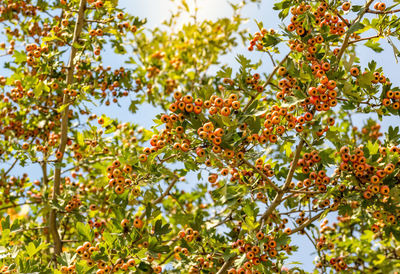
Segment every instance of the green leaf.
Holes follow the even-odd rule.
[[[89,224],[86,224],[86,225],[80,222],[79,221],[76,225],[76,228],[79,234],[87,240],[91,242],[92,242],[93,238],[93,233],[90,228]]]
[[[382,254],[377,254],[377,259],[373,261],[375,265],[379,265],[379,264],[383,263],[383,262],[386,258],[386,256]]]
[[[56,36],[47,36],[49,37],[44,37],[40,40],[42,40],[42,42],[47,42],[55,40],[63,41],[62,39]]]
[[[250,203],[252,202],[247,202],[243,208],[243,210],[246,215],[247,216],[251,217],[255,217],[257,214],[259,210],[258,209],[255,204]]]
[[[117,237],[117,235],[112,234],[106,231],[102,234],[104,239],[108,245],[109,246],[113,246],[113,244]]]
[[[7,215],[6,218],[1,221],[1,226],[3,230],[8,229],[10,229],[10,217],[11,216]]]
[[[247,58],[243,55],[240,54],[235,58],[240,65],[243,69],[249,68],[251,65],[251,60]]]
[[[367,72],[367,73],[360,75],[357,79],[360,87],[365,88],[371,86],[371,83],[375,78],[372,72]]]
[[[132,100],[129,106],[129,110],[133,113],[137,113],[136,112],[138,109],[138,105],[142,102],[138,100]]]
[[[285,0],[287,1],[283,1],[275,3],[273,7],[274,10],[280,10],[290,7],[291,3],[291,1]]]
[[[113,7],[117,7],[119,2],[119,0],[111,0],[111,2],[113,6]]]
[[[245,221],[245,223],[248,229],[250,230],[254,230],[256,227],[256,222],[254,217],[250,216],[246,216]]]
[[[356,55],[354,54],[350,54],[349,60],[347,62],[346,58],[343,59],[343,63],[346,70],[346,71],[350,71],[351,68],[355,60]]]
[[[358,22],[357,23],[351,26],[347,31],[347,33],[351,33],[350,34],[364,28],[365,27],[362,23]]]
[[[69,103],[61,105],[58,109],[57,107],[57,112],[60,113],[61,113],[71,104]]]
[[[277,246],[285,245],[285,244],[289,242],[290,238],[287,234],[282,234],[282,236],[280,236],[280,237],[276,239],[276,242]]]
[[[155,245],[157,246],[149,247],[149,251],[151,251],[155,253],[164,253],[164,254],[169,252],[170,249],[169,246],[165,245]]]
[[[235,261],[235,266],[238,267],[242,266],[247,260],[246,255],[247,254],[243,254],[240,258]]]
[[[383,51],[383,49],[384,48],[380,47],[380,44],[376,42],[373,42],[373,39],[369,40],[364,44],[364,45],[372,49],[373,51],[378,52],[378,53]]]
[[[230,78],[232,74],[232,68],[228,67],[223,67],[222,69],[218,71],[216,75],[218,76],[216,77],[225,78]]]
[[[399,128],[398,126],[394,128],[391,126],[389,126],[387,134],[387,140],[390,142],[397,143],[400,139]]]
[[[290,142],[286,142],[283,146],[283,152],[284,150],[286,154],[287,155],[285,156],[289,158],[292,153],[292,148],[291,150],[292,143]]]
[[[26,247],[26,250],[29,256],[33,256],[36,252],[36,248],[34,244],[32,243],[34,242],[30,242]]]
[[[31,257],[41,250],[47,247],[48,245],[48,244],[36,241],[35,242],[31,242],[26,246],[26,250],[29,256]]]
[[[75,259],[77,254],[75,254],[71,255],[71,253],[63,252],[63,254],[62,252],[58,258],[59,263],[61,263],[63,265],[71,265]]]
[[[34,92],[36,97],[38,97],[42,95],[44,91],[45,92],[49,92],[50,90],[50,89],[46,84],[41,81],[39,81],[34,88]]]
[[[397,241],[400,241],[400,231],[392,229],[394,230],[391,231],[394,237]]]
[[[294,90],[293,93],[295,97],[299,99],[304,99],[308,97],[300,90]]]
[[[375,60],[373,60],[368,63],[368,67],[370,71],[375,71],[376,67],[377,64]]]
[[[26,53],[22,51],[15,51],[13,55],[14,58],[16,63],[19,64],[26,61]]]
[[[143,262],[140,262],[139,266],[138,267],[139,270],[146,272],[146,273],[152,269],[150,265]]]
[[[394,56],[396,60],[397,63],[398,61],[397,57],[399,56],[400,58],[400,52],[391,39],[388,37],[387,39],[389,44],[391,45],[393,50]]]
[[[357,12],[361,10],[363,6],[361,5],[353,5],[351,9],[353,12]]]
[[[373,142],[369,141],[368,142],[366,146],[369,151],[370,155],[373,155],[377,153],[379,149],[379,143],[377,142],[371,143]]]
[[[167,234],[172,230],[169,226],[169,224],[164,224],[166,225],[162,226],[162,220],[160,219],[158,219],[155,224],[155,226],[154,231],[156,235],[162,235]]]
[[[265,47],[275,46],[276,45],[280,42],[281,42],[281,39],[278,38],[274,36],[270,35],[265,35],[262,41],[263,41]]]
[[[84,146],[84,138],[82,133],[81,132],[77,132],[77,140],[76,140],[80,147],[81,145],[81,147]]]

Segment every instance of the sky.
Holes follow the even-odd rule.
[[[148,21],[145,27],[149,28],[158,27],[165,20],[169,17],[170,13],[175,7],[174,3],[168,0],[119,0],[120,7],[125,8],[126,12],[143,18],[147,18]],[[124,122],[132,122],[140,125],[146,128],[150,128],[153,124],[153,118],[162,110],[148,105],[143,105],[134,115],[128,111],[129,99],[120,101],[121,107],[119,108],[115,106],[93,108],[93,112],[99,115],[104,114],[113,118],[117,118]],[[272,9],[272,4],[277,1],[265,0],[261,5],[251,4],[245,7],[242,14],[251,19],[241,27],[248,29],[251,34],[255,33],[258,29],[255,21],[263,22],[265,28],[270,28],[279,29],[280,22],[278,17],[278,13]],[[384,49],[383,53],[378,54],[365,47],[360,47],[358,54],[362,65],[365,67],[370,60],[375,60],[379,66],[384,66],[384,72],[386,76],[390,78],[393,83],[399,85],[399,77],[400,65],[395,60],[391,46],[384,42],[382,46]],[[222,17],[231,17],[232,10],[226,0],[197,0],[199,7],[198,16],[199,20],[206,19],[214,19]],[[239,43],[239,46],[235,48],[227,55],[221,58],[221,63],[227,63],[235,69],[239,68],[234,57],[238,54],[244,54],[245,56],[254,60],[261,58],[265,61],[259,69],[262,74],[262,72],[269,73],[272,69],[272,65],[265,54],[253,51],[251,53],[247,51],[247,46]],[[299,250],[291,259],[294,261],[302,262],[304,269],[310,271],[314,268],[312,262],[315,256],[310,254],[313,248],[305,236],[298,236],[294,238],[296,244],[300,246]],[[111,65],[116,68],[124,65],[122,56],[117,58],[111,54],[104,56],[103,60],[104,66]],[[382,120],[382,131],[386,131],[389,125],[400,125],[400,121],[399,117],[393,117]],[[26,172],[29,168],[29,173],[34,175],[40,173],[38,166],[31,166],[24,168],[19,167],[15,169],[15,173]],[[361,127],[368,116],[362,115],[354,115],[353,120],[355,124]],[[189,5],[193,8],[193,0],[187,0]],[[357,0],[352,3],[362,3],[363,1]],[[189,18],[182,19],[182,24]],[[398,47],[400,48],[400,44],[396,41]],[[2,67],[2,60],[0,60],[0,66]],[[0,168],[6,167],[0,164]],[[0,75],[3,69],[0,68]],[[240,1],[231,1],[237,3]]]
[[[159,27],[163,21],[167,19],[179,0],[172,1],[166,0],[120,0],[119,3],[129,13],[147,19],[146,27],[150,28],[155,27]],[[255,21],[262,22],[267,29],[271,28],[278,29],[282,22],[279,20],[277,11],[273,10],[273,5],[276,1],[265,0],[260,4],[250,4],[245,7],[242,14],[250,20],[242,26],[252,34],[258,31]],[[378,67],[384,65],[384,72],[386,76],[390,78],[393,83],[399,82],[398,78],[400,66],[395,60],[392,48],[386,41],[382,40],[383,52],[379,54],[364,46],[360,47],[358,51],[358,55],[363,66],[367,66],[368,62],[372,60],[376,60]],[[198,15],[199,20],[204,19],[214,19],[231,16],[232,10],[226,0],[197,0],[199,8]],[[240,43],[238,47],[234,48],[231,52],[220,59],[222,64],[228,64],[237,69],[238,65],[234,59],[236,55],[243,54],[248,58],[255,60],[264,59],[263,65],[259,68],[260,72],[268,72],[272,70],[272,64],[267,58],[267,54],[254,51],[250,53],[247,49],[247,46]],[[110,109],[110,115],[114,114],[121,117],[120,113],[130,120],[138,120],[145,126],[152,125],[152,117],[159,113],[160,109],[148,107],[145,110],[148,115],[144,118],[139,110],[135,115],[125,113],[125,106],[118,110]],[[383,132],[391,125],[400,124],[398,119],[391,117],[383,120],[381,124]],[[355,115],[353,119],[356,125],[362,126],[364,121],[365,115]],[[116,62],[111,55],[104,58],[104,64]],[[193,8],[194,4],[194,0],[187,0],[188,5]],[[364,1],[357,0],[351,2],[354,4],[360,4]],[[400,45],[399,41],[394,41],[398,48],[400,49]],[[241,2],[237,0],[230,1],[236,3]],[[385,1],[388,6],[391,1]],[[218,71],[218,66],[213,68]],[[184,23],[185,19],[181,21]]]
[[[120,0],[121,7],[126,7],[126,11],[134,15],[147,18],[147,28],[159,27],[163,20],[167,19],[173,9],[174,11],[174,4],[167,0]],[[384,65],[384,72],[386,76],[390,78],[393,83],[399,85],[399,78],[400,64],[396,63],[391,46],[387,42],[382,39],[383,52],[379,54],[364,46],[359,47],[356,55],[360,57],[361,65],[365,67],[371,60],[375,60],[379,67]],[[259,31],[255,22],[263,22],[265,28],[271,28],[278,29],[282,23],[278,17],[278,12],[272,9],[273,5],[276,1],[264,0],[261,5],[253,4],[247,5],[244,9],[242,14],[251,19],[241,27],[248,29],[251,34]],[[232,11],[226,0],[198,0],[199,9],[198,14],[199,20],[204,19],[214,19],[224,17],[230,17]],[[257,51],[249,52],[246,45],[239,43],[239,46],[235,48],[228,54],[220,59],[222,64],[226,63],[235,69],[239,68],[234,58],[237,54],[243,54],[248,58],[255,60],[260,58],[264,60],[263,65],[259,68],[260,72],[268,73],[272,70],[272,66],[265,53],[255,52]],[[309,241],[306,236],[295,236],[292,243],[299,245],[299,250],[291,256],[290,261],[302,262],[304,270],[308,271],[312,271],[314,267],[313,262],[316,255],[313,252],[314,248]],[[128,120],[141,124],[146,127],[152,126],[152,117],[160,113],[159,109],[148,106],[133,115],[125,112],[123,108],[119,110],[124,112]],[[384,118],[381,123],[383,133],[391,125],[400,125],[400,121],[399,117]],[[377,118],[373,115],[357,114],[353,114],[352,119],[354,124],[361,128],[368,117]],[[362,4],[364,1],[357,0],[351,2],[354,4]],[[188,4],[193,8],[193,1],[187,0]],[[395,41],[396,45],[400,48],[398,41]],[[329,220],[334,221],[333,215]],[[237,3],[240,1],[233,1],[232,2]],[[389,7],[389,2],[385,1]],[[186,181],[190,181],[189,177]]]

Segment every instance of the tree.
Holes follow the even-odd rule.
[[[162,28],[145,30],[145,20],[120,10],[117,1],[88,0],[30,1],[8,0],[0,2],[0,16],[7,42],[0,45],[5,52],[7,76],[1,76],[1,139],[0,147],[1,161],[10,165],[1,170],[1,213],[0,258],[3,273],[100,273],[129,271],[136,273],[261,273],[302,271],[300,266],[293,267],[288,260],[297,247],[293,242],[294,235],[301,234],[311,241],[318,255],[314,272],[377,273],[400,268],[399,240],[400,196],[399,125],[392,125],[382,134],[377,120],[370,118],[361,131],[352,124],[351,113],[376,114],[379,119],[400,114],[400,88],[385,77],[383,69],[372,59],[366,68],[361,66],[356,50],[361,43],[377,52],[383,51],[378,41],[384,39],[392,46],[395,58],[400,55],[395,43],[399,38],[398,1],[391,6],[369,0],[359,6],[342,1],[278,1],[273,5],[284,25],[280,30],[268,29],[258,22],[259,31],[247,39],[249,56],[237,55],[239,70],[219,64],[219,57],[238,44],[238,38],[246,39],[246,32],[239,27],[244,20],[242,9],[246,2],[233,6],[233,17],[201,22],[184,1]],[[140,111],[144,102],[160,106],[163,110],[154,120],[154,128],[146,129],[93,113],[93,105],[117,106],[127,95],[130,101],[129,112]],[[102,56],[111,52],[128,57],[126,67],[115,68],[102,66]],[[255,64],[249,58],[254,50],[264,52],[273,65],[270,71],[261,74],[257,70],[265,59]],[[15,168],[29,165],[41,166],[41,179],[33,179],[29,172],[14,174]],[[178,29],[175,20],[183,13],[191,13],[194,19]],[[213,75],[208,68],[217,64],[222,69]]]

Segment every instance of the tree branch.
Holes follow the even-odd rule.
[[[9,168],[3,175],[4,179],[8,174],[14,167],[18,161],[19,160],[17,157]]]
[[[47,157],[46,157],[42,160],[44,161],[40,163],[41,169],[42,167],[43,181],[43,185],[41,185],[41,190],[44,194],[47,191],[48,187],[49,180],[47,172]],[[47,243],[50,243],[50,238],[49,229],[47,230],[45,234]],[[50,219],[50,213],[48,213],[46,217],[49,221]],[[45,230],[44,231],[45,233]]]
[[[266,51],[274,67],[276,67],[276,63],[274,59],[273,58],[273,57],[269,51]]]
[[[381,37],[381,35],[376,35],[374,36],[361,38],[356,40],[351,41],[348,43],[349,45],[354,43],[358,43],[358,42],[372,39]]]
[[[233,263],[236,258],[236,255],[230,258],[226,261],[225,262],[223,265],[216,274],[223,274],[227,273],[228,269]]]
[[[266,221],[269,217],[269,216],[277,206],[281,203],[283,195],[285,194],[292,180],[295,171],[297,167],[298,159],[299,161],[300,154],[305,143],[303,139],[301,139],[296,149],[294,157],[286,179],[284,184],[280,190],[275,197],[271,204],[266,211],[261,217],[259,221],[259,222]]]
[[[347,33],[344,39],[343,44],[338,54],[337,59],[337,65],[339,65],[341,59],[349,43],[349,40],[352,33],[348,32]],[[364,8],[364,11],[360,12],[354,21],[349,27],[350,28],[361,21],[362,18],[367,11],[370,5],[372,4],[373,0],[368,0]]]
[[[302,230],[310,224],[319,218],[325,211],[323,211],[319,213],[298,227],[292,230],[291,233],[292,234],[296,233],[297,232]]]
[[[367,11],[367,13],[378,14],[390,14],[398,12],[400,12],[400,9],[394,10],[377,11],[373,10],[367,9],[366,13]]]
[[[52,199],[55,204],[57,201],[57,197],[60,193],[61,171],[61,165],[66,146],[67,141],[68,129],[68,123],[69,103],[70,99],[68,95],[64,93],[63,101],[63,105],[66,105],[62,113],[61,130],[61,141],[58,149],[62,156],[57,162],[55,167],[53,192]],[[74,44],[78,42],[81,32],[83,28],[84,20],[84,15],[86,7],[86,0],[80,0],[78,16],[75,26],[74,33],[72,41],[72,46],[68,66],[66,80],[66,85],[69,86],[73,84],[73,79],[75,63],[75,57],[78,49],[74,47]],[[62,250],[62,242],[58,231],[57,216],[57,212],[54,208],[50,211],[49,222],[49,229],[54,241],[54,253],[56,256],[60,254]]]
[[[0,208],[0,211],[7,210],[5,209],[13,208],[25,205],[36,204],[43,202],[41,201],[33,201],[31,202],[26,202],[18,204],[14,204]]]
[[[280,190],[280,188],[269,180],[269,179],[263,172],[259,170],[247,160],[245,159],[241,160],[248,166],[250,167],[259,174],[260,174],[263,179],[266,180],[267,183],[273,188],[277,191],[279,192]]]
[[[296,149],[294,157],[290,168],[284,184],[279,190],[271,204],[261,217],[259,221],[260,225],[261,223],[261,228],[269,217],[273,211],[282,201],[283,196],[287,191],[292,180],[295,170],[296,170],[298,161],[300,157],[300,154],[304,145],[305,141],[301,139]],[[218,274],[226,273],[228,269],[232,264],[234,261],[235,257],[231,257],[228,261],[227,260],[221,268],[217,273]]]
[[[282,64],[286,61],[290,54],[290,51],[280,62],[277,66],[275,66],[273,70],[270,74],[265,83],[263,86],[263,88],[264,88],[270,84],[276,72]],[[248,102],[244,108],[242,112],[245,112],[254,100],[257,97],[253,95],[252,95],[250,100]]]
[[[166,190],[162,193],[160,197],[159,197],[151,203],[153,206],[159,203],[168,195],[170,190],[174,187],[179,178],[177,176],[168,186]],[[138,218],[143,219],[145,215],[145,212],[143,212],[141,216]]]
[[[178,178],[175,178],[168,186],[167,188],[162,195],[155,200],[154,200],[152,204],[154,205],[160,203],[169,193],[169,192],[174,186],[178,180]]]

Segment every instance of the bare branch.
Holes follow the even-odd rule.
[[[7,171],[5,171],[5,173],[3,175],[4,179],[8,174],[14,167],[18,161],[20,159],[16,158],[15,159],[14,161]]]
[[[62,156],[59,159],[55,168],[54,177],[53,196],[52,198],[55,203],[57,202],[57,197],[60,193],[61,171],[61,165],[67,142],[68,128],[68,123],[69,103],[70,99],[68,95],[64,93],[63,101],[63,105],[66,105],[62,113],[61,130],[61,141],[58,149]],[[55,255],[59,255],[62,250],[62,242],[58,231],[57,216],[57,212],[54,208],[50,211],[49,222],[49,229],[54,241],[54,249]],[[79,39],[79,37],[83,28],[84,20],[84,15],[86,7],[86,0],[80,0],[78,16],[75,26],[73,38],[71,44],[74,45]],[[72,46],[69,60],[67,72],[66,81],[67,87],[73,83],[73,78],[75,63],[75,58],[78,49]]]
[[[400,12],[400,9],[392,10],[379,11],[367,9],[366,13],[367,11],[367,13],[378,14],[391,14],[395,13]]]
[[[286,193],[290,183],[291,183],[295,170],[296,170],[301,151],[305,143],[303,139],[301,139],[296,149],[295,154],[284,185],[283,185],[281,189],[277,194],[271,204],[262,216],[259,222],[264,221],[262,220],[266,221],[275,208],[281,203],[283,196]]]
[[[347,44],[350,44],[348,45],[356,43],[363,41],[372,39],[382,37],[381,35],[373,35],[375,36],[366,37],[351,41]]]
[[[13,208],[25,205],[36,204],[43,202],[41,200],[39,201],[26,202],[18,204],[14,204],[7,206],[3,206],[5,207],[0,208],[0,211],[7,210],[5,209]]]

